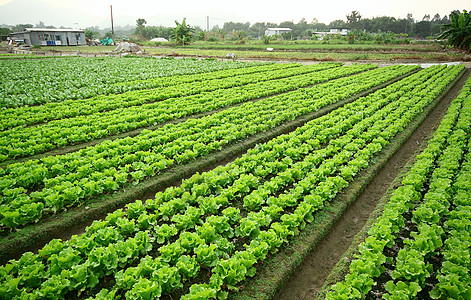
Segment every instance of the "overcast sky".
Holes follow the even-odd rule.
[[[303,18],[309,23],[315,18],[320,22],[327,24],[336,19],[342,19],[346,21],[346,15],[355,10],[359,11],[363,18],[370,18],[380,16],[389,16],[397,18],[405,18],[410,12],[416,20],[421,20],[426,13],[433,17],[437,12],[442,16],[447,15],[453,10],[471,9],[471,0],[397,0],[390,1],[358,0],[354,1],[346,0],[329,1],[297,0],[286,1],[222,0],[181,0],[177,1],[165,0],[156,1],[148,0],[0,0],[0,24],[14,25],[25,23],[36,24],[41,21],[48,25],[78,28],[84,28],[92,26],[110,27],[110,4],[113,8],[113,17],[115,26],[135,25],[137,17],[147,19],[147,25],[156,26],[160,25],[169,26],[175,26],[174,20],[180,20],[185,16],[189,25],[205,28],[208,15],[210,27],[217,25],[221,26],[226,22],[266,22],[279,23],[283,21],[292,21],[296,23]]]

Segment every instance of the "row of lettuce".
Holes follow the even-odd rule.
[[[20,59],[65,59],[69,58],[78,57],[75,55],[69,55],[65,56],[57,55],[44,55],[24,54],[18,54],[10,53],[12,54],[8,56],[2,55],[0,55],[0,60]]]
[[[342,282],[335,284],[327,295],[327,299],[363,299],[367,297],[390,299],[471,299],[471,181],[471,79],[469,79],[458,96],[451,104],[439,127],[429,142],[427,147],[417,158],[415,163],[402,181],[402,185],[394,191],[382,214],[375,222],[369,231],[366,239],[358,248],[358,253],[349,266],[349,273]]]
[[[331,64],[308,65],[279,70],[271,66],[244,68],[248,69],[259,69],[256,74],[244,74],[229,78],[220,79],[192,84],[181,84],[169,87],[131,92],[84,100],[87,104],[81,104],[77,99],[74,104],[68,105],[68,110],[62,110],[63,104],[56,105],[54,111],[42,106],[33,109],[37,114],[30,113],[37,120],[43,116],[56,116],[67,111],[73,111],[80,112],[80,116],[65,118],[32,126],[18,126],[0,132],[0,161],[42,153],[57,148],[93,140],[140,128],[159,124],[198,113],[206,112],[236,104],[249,100],[272,95],[374,68],[370,65],[330,69],[337,65]],[[27,114],[16,114],[3,118],[4,123],[16,123],[32,119]],[[99,109],[99,107],[107,108],[107,112],[98,112],[87,114],[88,108]],[[37,113],[40,109],[43,113]]]
[[[230,80],[234,77],[262,72],[281,70],[286,70],[302,66],[298,64],[272,64],[261,66],[257,65],[223,70],[204,73],[199,73],[188,75],[177,75],[146,79],[137,81],[143,85],[147,82],[155,83],[150,86],[142,86],[142,91],[137,93],[131,91],[125,92],[115,91],[106,95],[97,94],[92,97],[80,99],[71,99],[59,102],[52,102],[37,106],[28,106],[6,109],[1,112],[2,122],[2,130],[10,129],[19,126],[24,127],[60,119],[88,115],[100,112],[109,111],[114,109],[139,105],[149,102],[153,102],[169,98],[194,94],[204,91],[205,87],[202,86],[199,77],[206,78],[205,82],[216,80],[213,84],[212,90],[224,87],[224,79]],[[120,82],[120,86],[129,84],[136,86],[136,81]],[[327,68],[337,66],[333,64],[323,64]],[[206,91],[211,91],[210,87],[206,87]],[[160,92],[161,87],[165,90]],[[140,100],[143,96],[146,99]],[[247,81],[247,77],[242,77]],[[233,85],[236,81],[231,81]]]
[[[224,62],[211,59],[200,60],[194,59],[151,58],[139,58],[131,57],[126,59],[114,57],[86,58],[76,57],[64,59],[46,59],[30,60],[4,59],[0,60],[0,107],[7,108],[36,105],[52,102],[60,102],[65,100],[90,98],[98,94],[108,94],[117,92],[116,83],[177,75],[202,73],[235,68],[242,68],[263,63],[249,63],[234,61]]]
[[[312,120],[289,134],[282,135],[264,144],[260,144],[232,163],[184,180],[180,186],[169,188],[143,203],[139,200],[111,213],[103,221],[94,221],[82,235],[74,235],[69,241],[53,240],[35,254],[27,251],[19,260],[12,260],[0,268],[0,297],[14,299],[78,297],[92,297],[96,299],[150,299],[173,294],[185,299],[197,299],[224,298],[247,278],[256,274],[257,265],[300,232],[306,223],[313,221],[313,214],[327,206],[333,198],[353,181],[356,174],[367,166],[382,149],[435,99],[459,73],[462,67],[440,67],[428,68],[335,110],[325,116]],[[331,95],[335,90],[329,90],[325,95]],[[378,76],[388,73],[384,70]]]
[[[300,116],[315,112],[322,108],[386,82],[415,68],[411,66],[392,66],[387,68],[377,69],[306,88],[262,99],[256,102],[249,102],[200,118],[191,119],[174,124],[167,124],[153,131],[145,130],[136,136],[106,141],[90,147],[62,155],[50,156],[18,163],[12,163],[0,169],[0,188],[2,199],[0,207],[0,222],[2,231],[12,228],[17,228],[40,219],[46,213],[54,213],[65,208],[82,203],[85,199],[89,199],[121,189],[128,184],[136,184],[142,180],[164,171],[175,165],[188,163],[195,159],[218,151],[225,146],[242,140],[281,125]]]

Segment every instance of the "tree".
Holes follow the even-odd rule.
[[[12,31],[8,28],[0,28],[0,36],[8,36],[11,32]]]
[[[393,17],[381,16],[383,17],[376,17],[371,19],[371,28],[364,28],[372,32],[378,32],[376,31],[386,32],[390,31],[396,33],[401,33],[402,31],[400,26],[401,24]]]
[[[193,28],[186,24],[186,18],[183,18],[183,19],[182,23],[179,23],[179,22],[175,20],[176,26],[173,30],[173,32],[172,36],[174,39],[176,44],[179,45],[185,45],[190,43],[192,39],[192,36],[195,31]]]
[[[21,32],[25,30],[27,28],[31,28],[35,27],[31,24],[20,24],[16,25],[11,28],[12,32]]]
[[[335,20],[333,21],[329,24],[330,29],[331,28],[339,28],[337,29],[345,28],[346,26],[346,25],[345,21],[341,20]]]
[[[85,29],[84,31],[85,37],[88,39],[93,39],[98,36],[98,32],[91,30],[93,29]]]
[[[411,30],[408,30],[412,28],[407,19],[398,19],[396,23],[396,27],[395,28],[394,33],[399,34],[403,33],[401,34],[409,35],[411,32]]]
[[[249,31],[248,30],[248,35],[254,38],[261,39],[262,36],[264,35],[265,31],[268,27],[264,22],[259,22],[252,24]]]
[[[51,25],[46,26],[44,22],[42,21],[38,21],[40,22],[36,24],[35,27],[38,28],[42,28],[55,29],[55,27]]]
[[[147,21],[145,19],[141,18],[140,18],[136,20],[136,27],[145,26],[146,23],[147,25]]]
[[[240,42],[242,42],[246,37],[246,32],[242,30],[236,31],[237,30],[233,30],[232,35],[234,35],[235,39],[236,39]]]
[[[441,21],[441,17],[440,14],[436,13],[438,14],[435,14],[435,15],[432,19],[431,21],[434,22],[439,22]]]
[[[284,21],[279,24],[280,29],[281,28],[289,28],[292,30],[288,33],[284,33],[279,36],[278,35],[278,39],[280,37],[283,39],[288,40],[292,40],[293,35],[294,36],[297,36],[301,33],[299,32],[298,32],[297,28],[293,21]],[[275,25],[274,27],[276,27]]]
[[[147,26],[143,32],[144,33],[143,36],[148,39],[157,38],[155,37],[160,37],[164,38],[169,39],[171,34],[171,28],[169,28],[162,26]]]
[[[279,27],[284,28],[288,28],[292,29],[296,26],[295,25],[293,21],[284,21],[280,23],[279,26]]]
[[[312,35],[313,30],[312,29],[312,25],[308,23],[307,23],[306,19],[302,18],[298,23],[297,22],[293,28],[293,36],[302,38],[303,39],[310,38]]]
[[[106,32],[105,32],[102,38],[103,39],[107,38],[111,38],[112,36],[112,32],[110,31]]]
[[[140,18],[136,20],[136,29],[134,33],[136,35],[140,35],[144,37],[146,37],[146,31],[145,24],[147,24],[147,21],[145,19],[141,18]]]
[[[459,49],[467,51],[471,50],[471,15],[464,9],[462,13],[454,11],[450,14],[450,24],[446,24],[442,26],[443,33],[438,37],[441,39],[447,38],[449,44]]]
[[[357,11],[352,11],[351,14],[350,14],[346,16],[347,20],[347,24],[349,24],[351,29],[356,29],[358,24],[362,17],[360,13]]]
[[[262,39],[263,43],[266,45],[268,45],[270,41],[270,37],[264,34],[261,39]]]
[[[223,26],[223,29],[227,32],[240,31],[245,31],[245,32],[249,31],[250,25],[250,23],[248,22],[244,23],[238,22],[225,22]]]
[[[408,12],[405,26],[406,24],[404,33],[409,34],[409,36],[412,32],[413,26],[415,22],[415,21],[412,14]]]
[[[428,21],[419,21],[421,22],[417,22],[414,26],[414,30],[413,31],[415,36],[422,38],[425,38],[431,35],[431,23]]]
[[[353,44],[358,37],[355,30],[354,30],[350,32],[349,32],[347,36],[347,40],[349,44]]]

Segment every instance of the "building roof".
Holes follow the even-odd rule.
[[[62,28],[58,29],[52,28],[27,28],[24,30],[29,31],[45,31],[62,32],[83,32],[85,31],[80,29],[64,28],[66,29]]]
[[[267,28],[267,30],[271,30],[275,31],[279,30],[284,31],[290,31],[293,29],[287,28]]]
[[[84,30],[78,29],[64,29],[46,28],[24,28],[26,29],[22,32],[15,32],[15,34],[21,33],[32,32],[84,32]]]

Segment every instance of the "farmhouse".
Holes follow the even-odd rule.
[[[292,29],[288,28],[267,28],[265,32],[265,35],[270,36],[276,35],[280,35],[284,33],[288,33],[292,31]]]
[[[60,29],[38,28],[27,28],[22,32],[12,33],[10,36],[15,40],[23,40],[26,45],[55,46],[65,45],[66,46],[82,45],[86,45],[85,35],[83,30],[75,29]]]

